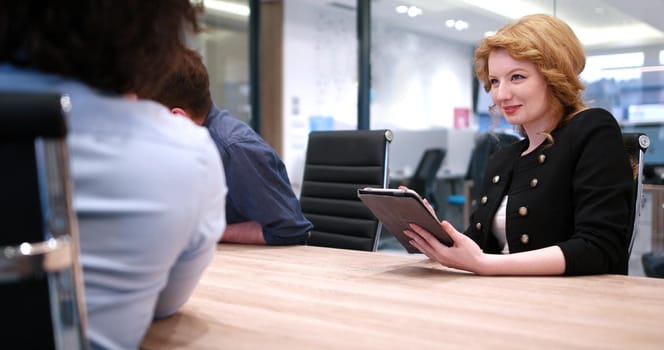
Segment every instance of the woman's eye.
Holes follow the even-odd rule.
[[[511,81],[512,80],[518,80],[525,79],[525,77],[523,75],[519,74],[516,74],[512,75]]]
[[[496,79],[489,79],[490,84],[493,86],[494,86],[498,85],[499,81]]]

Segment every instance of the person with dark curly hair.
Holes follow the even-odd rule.
[[[116,0],[48,1],[0,1],[0,91],[50,91],[68,95],[72,105],[67,117],[69,132],[67,138],[74,193],[74,207],[78,218],[89,340],[93,349],[137,349],[153,319],[167,316],[178,310],[190,296],[202,273],[212,259],[217,242],[225,226],[225,196],[227,191],[222,163],[214,143],[206,130],[182,118],[174,118],[167,108],[152,101],[129,98],[138,86],[156,88],[177,64],[177,52],[183,45],[185,31],[197,29],[196,8],[187,0]]]
[[[440,224],[455,242],[451,247],[444,246],[427,231],[415,225],[405,232],[420,251],[441,264],[485,275],[548,275],[627,274],[628,238],[632,229],[630,211],[633,195],[633,170],[623,146],[621,130],[615,118],[605,109],[587,107],[580,97],[584,87],[579,78],[584,67],[586,58],[582,45],[570,27],[558,18],[544,14],[528,15],[505,26],[494,35],[483,38],[475,52],[475,72],[494,101],[493,111],[498,112],[511,124],[518,127],[524,139],[497,151],[488,161],[479,202],[463,235],[445,220]]]

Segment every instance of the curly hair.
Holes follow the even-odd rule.
[[[582,99],[582,92],[585,88],[579,77],[585,66],[586,57],[582,45],[572,30],[566,23],[555,17],[544,14],[527,15],[515,22],[509,24],[502,28],[494,35],[484,38],[475,52],[474,63],[475,72],[488,93],[491,89],[488,70],[488,56],[495,49],[505,49],[515,60],[524,60],[533,63],[548,83],[550,107],[561,117],[556,127],[568,121],[580,111],[586,108],[585,104]]]
[[[189,0],[74,0],[52,1],[22,0],[20,1],[0,1],[0,61],[76,79],[105,92],[116,93],[132,92],[139,84],[159,86],[163,76],[174,67],[175,53],[184,39],[184,31],[190,29],[198,32],[197,13],[201,6],[192,5]]]

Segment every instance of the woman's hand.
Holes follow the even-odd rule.
[[[428,210],[437,221],[441,221],[438,218],[434,208],[431,205],[426,198],[422,198],[423,202]],[[397,189],[406,190],[411,190],[407,187],[402,185],[397,187],[399,188]]]
[[[470,271],[478,274],[482,274],[486,256],[475,242],[464,234],[458,231],[448,221],[442,220],[441,226],[445,232],[449,235],[453,242],[453,246],[448,247],[440,242],[433,234],[421,227],[415,224],[410,224],[410,230],[404,230],[404,234],[411,239],[410,244],[415,247],[432,260],[436,261],[445,266]]]

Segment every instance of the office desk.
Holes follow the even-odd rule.
[[[444,268],[425,260],[423,256],[363,252],[304,246],[286,247],[266,247],[220,244],[215,257],[189,302],[177,314],[153,324],[143,342],[144,349],[450,349],[454,348],[567,349],[581,348],[660,349],[664,348],[664,279],[610,275],[583,277],[484,277]]]

